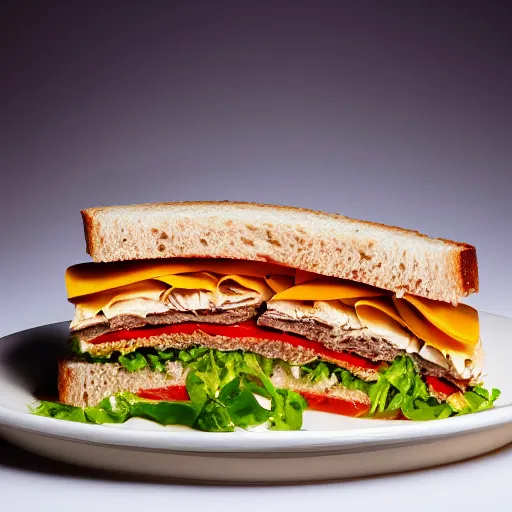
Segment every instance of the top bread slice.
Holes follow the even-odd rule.
[[[229,258],[270,262],[324,275],[357,281],[392,291],[400,297],[405,293],[456,304],[465,296],[478,291],[478,267],[475,247],[443,239],[432,238],[414,231],[349,218],[345,216],[292,207],[225,201],[221,202],[177,202],[89,208],[82,211],[87,250],[94,262],[98,262],[185,257]]]

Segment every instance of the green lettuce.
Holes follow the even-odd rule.
[[[490,393],[487,389],[477,386],[464,393],[456,393],[450,396],[447,401],[453,411],[457,414],[466,414],[483,411],[492,408],[495,402],[501,394],[501,390],[493,389]]]
[[[243,353],[243,362],[238,369],[240,373],[244,376],[246,380],[256,379],[260,381],[265,391],[264,396],[270,397],[272,414],[269,418],[270,422],[270,429],[281,430],[299,430],[302,425],[302,412],[307,406],[306,400],[299,394],[290,390],[282,389],[276,389],[268,376],[263,370],[258,361],[262,359],[251,353]]]
[[[96,406],[83,409],[53,402],[43,401],[31,412],[37,415],[86,423],[123,423],[133,417],[145,418],[164,425],[184,425],[199,430],[214,432],[230,432],[237,427],[246,428],[268,422],[273,430],[296,430],[302,427],[302,413],[308,403],[298,394],[288,390],[276,389],[267,374],[270,365],[265,358],[239,352],[224,352],[200,348],[169,354],[165,352],[144,354],[140,351],[118,356],[118,361],[128,371],[136,371],[147,366],[156,371],[161,371],[162,361],[176,358],[184,362],[189,369],[186,380],[186,387],[191,401],[183,402],[157,402],[140,398],[130,393],[121,393],[103,400]],[[258,402],[253,393],[258,393],[270,399],[270,409],[266,409]]]
[[[145,367],[149,364],[147,359],[138,351],[133,352],[125,355],[119,355],[118,361],[127,371],[132,372],[139,371]]]
[[[196,361],[210,349],[203,347],[195,347],[185,350],[170,349],[163,351],[156,348],[139,348],[131,352],[123,353],[117,351],[105,356],[94,356],[89,353],[80,351],[80,347],[76,338],[72,338],[70,345],[72,351],[76,354],[79,359],[92,363],[96,363],[100,364],[107,363],[120,363],[126,370],[131,372],[136,371],[148,366],[154,371],[165,372],[165,364],[169,361],[178,361],[187,364]]]
[[[299,430],[302,426],[302,415],[308,404],[300,394],[284,389],[276,389],[271,380],[276,365],[280,365],[291,378],[293,365],[277,359],[270,359],[256,354],[239,351],[224,352],[203,347],[193,347],[186,350],[171,349],[162,351],[155,348],[141,348],[127,354],[115,353],[107,357],[97,357],[80,353],[79,357],[95,363],[117,362],[131,373],[147,367],[154,371],[166,373],[166,362],[179,361],[188,369],[186,387],[190,400],[186,402],[157,402],[140,398],[130,393],[122,393],[103,401],[96,406],[83,409],[52,402],[43,402],[31,412],[39,415],[88,423],[122,423],[133,417],[141,417],[166,425],[179,424],[205,431],[231,432],[237,427],[246,428],[268,422],[270,430]],[[496,388],[490,392],[481,387],[470,388],[466,393],[456,393],[443,403],[430,396],[427,386],[409,356],[400,356],[391,364],[382,366],[376,382],[366,382],[336,364],[315,361],[299,367],[300,380],[314,384],[336,377],[339,385],[352,390],[359,390],[368,394],[371,402],[369,417],[404,417],[411,420],[422,421],[481,411],[492,407],[501,393]],[[254,395],[260,395],[270,401],[270,409],[263,408]],[[78,352],[80,346],[76,342],[72,347]]]
[[[449,398],[447,402],[441,403],[435,398],[431,396],[424,381],[416,370],[413,361],[407,356],[400,356],[388,367],[380,371],[377,382],[370,384],[368,392],[371,402],[370,416],[378,416],[387,412],[401,412],[405,418],[417,421],[422,421],[446,418],[455,415],[481,411],[493,407],[494,402],[500,395],[500,390],[494,389],[490,392],[480,387],[475,387],[464,393],[456,393]]]
[[[193,403],[183,402],[153,402],[142,399],[130,393],[125,392],[103,400],[96,406],[83,409],[53,402],[42,401],[32,412],[37,415],[85,423],[101,424],[110,423],[123,423],[134,417],[146,418],[164,425],[174,425],[179,424],[193,427],[198,415],[198,410]]]
[[[466,393],[455,393],[445,402],[441,403],[429,393],[426,383],[416,369],[412,360],[409,356],[399,356],[391,365],[386,365],[379,371],[378,380],[374,382],[366,382],[355,376],[350,372],[333,364],[317,361],[301,366],[300,371],[301,377],[314,384],[331,378],[332,374],[336,376],[338,383],[351,390],[361,390],[369,395],[371,405],[368,417],[393,417],[401,415],[409,420],[422,421],[445,418],[456,415],[477,412],[492,408],[495,401],[500,397],[500,391],[494,388],[491,392],[481,387],[470,388]],[[289,365],[280,363],[290,374]]]

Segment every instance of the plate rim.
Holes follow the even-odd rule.
[[[391,425],[386,420],[367,420],[382,422],[382,425],[358,429],[310,431],[240,431],[234,436],[229,433],[202,432],[191,430],[154,430],[126,429],[118,426],[85,424],[56,420],[14,410],[0,403],[0,427],[17,429],[36,434],[72,441],[79,441],[123,448],[134,448],[172,452],[214,453],[313,452],[358,450],[397,445],[416,444],[483,430],[491,430],[511,423],[511,442],[512,440],[512,403],[496,406],[493,410],[428,422],[407,423],[405,436],[403,423]],[[3,336],[0,340],[36,330],[52,328],[58,329],[68,322],[64,321],[34,327]],[[494,317],[512,322],[510,318],[490,313],[479,312],[488,317]]]

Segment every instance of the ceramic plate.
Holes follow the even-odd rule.
[[[28,330],[0,339],[0,435],[23,448],[50,458],[83,466],[163,477],[214,482],[276,483],[336,479],[418,469],[462,460],[488,452],[512,442],[512,380],[509,376],[509,363],[512,358],[512,320],[481,313],[481,330],[487,355],[486,370],[486,387],[499,387],[503,393],[494,409],[475,414],[428,422],[386,421],[347,418],[325,413],[305,411],[303,430],[294,432],[242,431],[231,433],[204,433],[181,427],[163,427],[143,419],[133,419],[122,425],[89,425],[33,416],[28,411],[28,406],[35,403],[35,396],[47,387],[56,387],[56,358],[65,353],[69,322],[65,322]]]

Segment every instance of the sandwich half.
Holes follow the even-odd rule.
[[[484,358],[477,311],[460,301],[478,290],[478,265],[474,246],[430,237],[412,231],[304,209],[247,203],[203,202],[199,203],[169,203],[93,208],[82,211],[87,250],[94,262],[75,265],[66,270],[67,299],[75,305],[75,315],[70,325],[70,357],[59,362],[59,402],[40,402],[35,414],[92,423],[123,422],[132,417],[142,417],[164,424],[179,424],[206,431],[229,431],[263,424],[273,429],[301,429],[303,410],[310,409],[355,417],[418,420],[440,419],[491,408],[500,391],[482,388]]]

